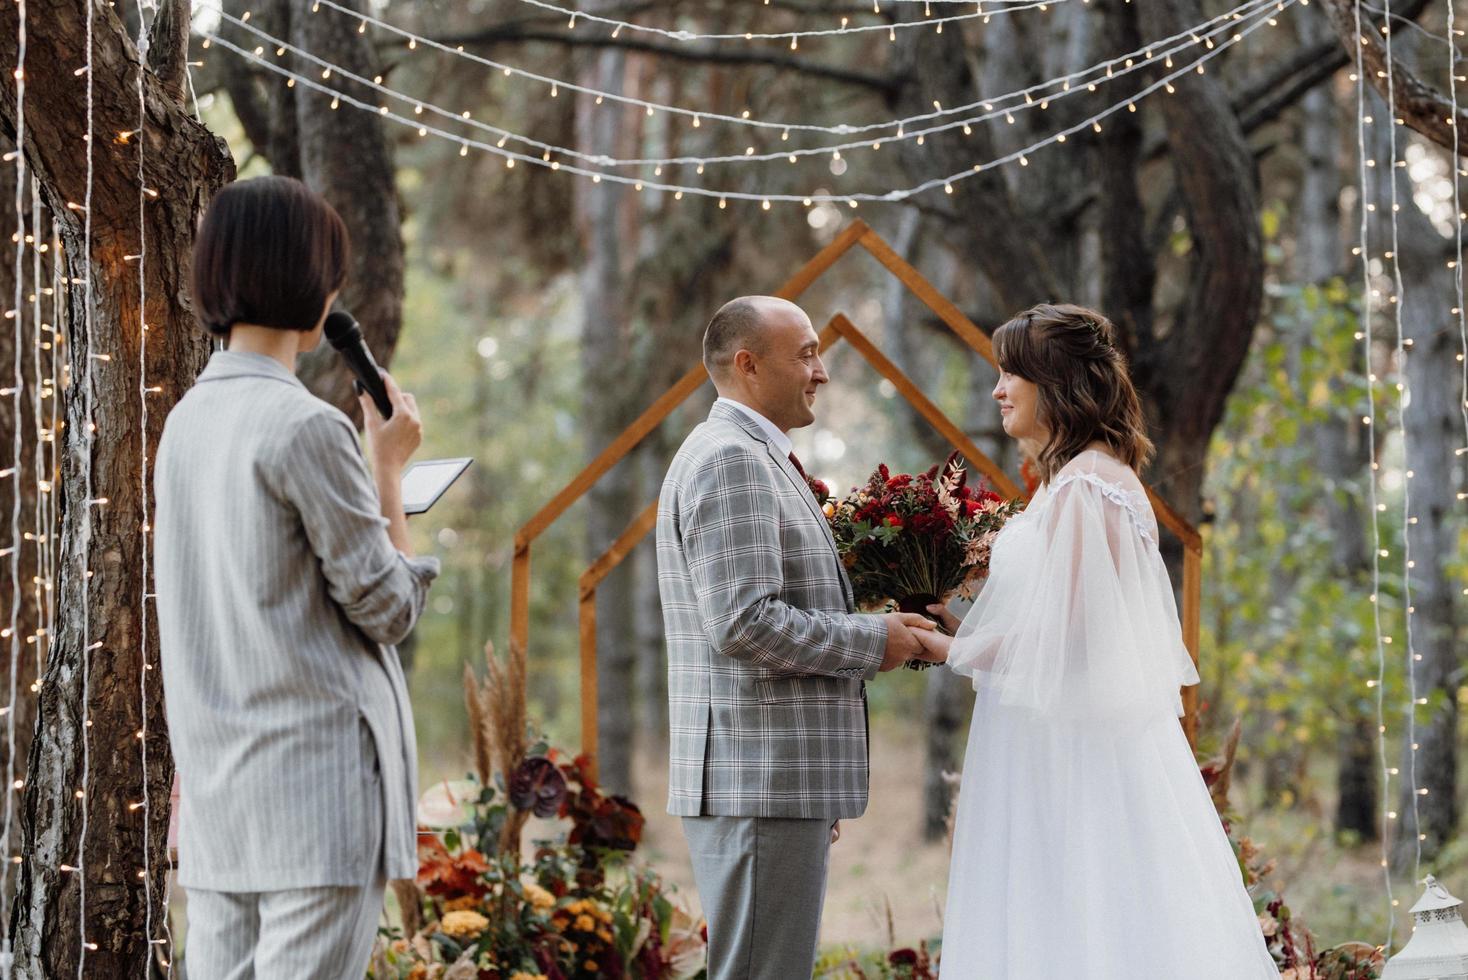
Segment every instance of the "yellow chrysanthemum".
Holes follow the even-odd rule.
[[[583,913],[577,916],[574,926],[576,930],[584,932],[591,932],[595,930],[596,926],[596,922],[592,916]]]
[[[510,976],[510,980],[548,980],[546,975],[537,973],[533,974],[523,971],[517,971]]]
[[[554,907],[556,903],[556,898],[550,891],[533,882],[524,884],[525,897],[533,908],[544,912]]]
[[[440,930],[452,938],[465,940],[475,938],[489,926],[489,920],[484,916],[476,912],[467,910],[459,910],[445,914],[440,922]]]
[[[476,910],[478,906],[478,899],[471,895],[466,895],[446,901],[443,906],[445,913],[468,910]]]

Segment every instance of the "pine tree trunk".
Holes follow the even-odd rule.
[[[1398,198],[1401,205],[1398,228],[1403,286],[1401,302],[1407,396],[1403,411],[1410,502],[1406,512],[1408,552],[1383,561],[1390,576],[1407,576],[1411,589],[1407,636],[1400,632],[1387,652],[1399,658],[1404,670],[1415,673],[1416,695],[1429,703],[1390,712],[1388,723],[1394,734],[1406,735],[1404,723],[1409,711],[1415,719],[1415,746],[1405,738],[1397,786],[1401,829],[1395,850],[1399,867],[1415,869],[1418,843],[1423,861],[1432,861],[1454,836],[1459,816],[1457,789],[1459,696],[1462,685],[1463,653],[1456,639],[1458,625],[1457,594],[1450,567],[1459,554],[1455,516],[1456,492],[1464,486],[1463,459],[1454,452],[1465,444],[1464,423],[1458,400],[1462,395],[1457,317],[1449,311],[1457,305],[1455,274],[1446,264],[1457,257],[1453,241],[1440,235],[1413,200],[1413,183],[1399,169]],[[1398,138],[1398,156],[1405,153],[1405,139]],[[1413,786],[1427,790],[1426,795],[1414,795]],[[1395,330],[1391,319],[1380,326]]]
[[[581,282],[582,321],[583,421],[588,458],[602,451],[630,421],[629,405],[641,402],[640,386],[633,382],[630,297],[625,254],[627,191],[612,181],[589,185],[582,182],[576,186],[578,215],[584,254]],[[635,575],[625,567],[601,582],[597,602],[597,644],[599,767],[602,783],[613,793],[631,793],[635,730]],[[617,538],[644,503],[636,454],[615,465],[588,494],[586,561],[594,561]],[[627,115],[610,108],[596,108],[587,96],[578,100],[578,144],[610,153],[627,138],[618,124]],[[611,49],[595,54],[581,74],[584,83],[603,91],[622,91],[627,57],[621,50]]]
[[[401,330],[404,286],[404,257],[393,160],[383,120],[376,114],[344,107],[333,111],[330,97],[308,88],[287,89],[283,80],[275,78],[272,104],[289,106],[293,98],[296,111],[294,134],[285,122],[274,128],[278,139],[298,141],[301,177],[337,209],[348,229],[352,247],[352,264],[339,301],[360,321],[369,349],[382,367],[388,367]],[[370,38],[357,32],[351,18],[324,6],[312,13],[312,4],[291,4],[290,35],[295,46],[369,79],[380,71]],[[360,424],[360,407],[344,362],[327,343],[301,361],[300,376],[313,393],[339,407]],[[332,83],[364,100],[374,97],[372,91],[341,77]],[[304,73],[316,67],[302,59],[296,68]]]
[[[144,461],[150,462],[166,414],[203,366],[210,346],[185,306],[187,259],[199,214],[213,192],[234,176],[225,145],[185,113],[177,89],[145,75],[146,127],[141,137],[114,138],[138,128],[138,54],[111,6],[79,0],[29,0],[24,156],[60,226],[72,281],[66,297],[71,336],[61,490],[65,503],[56,634],[47,657],[23,801],[24,855],[14,916],[15,974],[26,977],[138,975],[144,970],[152,939],[161,937],[168,797],[172,774],[159,675],[143,666],[157,663],[157,634],[146,576],[148,507]],[[93,22],[92,75],[95,175],[90,197],[91,253],[86,254],[85,214],[67,203],[86,204],[87,76],[75,73],[84,56],[89,12]],[[12,138],[16,132],[14,53],[7,51],[0,117]],[[145,182],[158,196],[145,199],[146,260],[127,260],[140,253],[138,147],[145,153]],[[17,5],[0,4],[0,37],[17,35]],[[140,308],[139,266],[146,274],[146,308]]]

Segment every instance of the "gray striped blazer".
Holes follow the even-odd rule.
[[[857,817],[865,810],[868,792],[867,724],[864,679],[874,676],[882,662],[887,630],[880,618],[853,613],[852,594],[827,524],[804,480],[753,420],[733,406],[715,403],[708,418],[689,435],[672,461],[661,491],[656,533],[659,579],[669,663],[670,737],[670,814],[831,819]]]
[[[168,417],[155,464],[157,607],[170,738],[180,778],[180,882],[186,887],[232,892],[356,885],[415,874],[416,743],[404,676],[395,648],[418,617],[439,564],[435,558],[406,558],[393,547],[354,429],[343,413],[312,395],[290,371],[266,356],[220,351]]]

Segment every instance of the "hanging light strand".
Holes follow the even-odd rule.
[[[146,171],[146,116],[145,66],[150,45],[150,27],[147,11],[152,6],[156,20],[156,7],[151,1],[139,0],[137,7],[139,22],[137,45],[140,56],[136,83],[138,114],[137,132],[138,228],[138,249],[136,259],[138,279],[138,342],[139,472],[141,579],[139,585],[139,680],[140,718],[139,741],[141,785],[142,843],[145,919],[144,976],[148,973],[154,942],[152,844],[151,838],[152,816],[148,745],[149,715],[149,587],[151,568],[151,540],[148,405],[149,396],[147,351],[149,326],[147,322],[147,211],[149,198]]]
[[[267,46],[279,56],[289,51],[327,71],[409,105],[415,115],[429,114],[509,142],[523,144],[542,154],[581,160],[602,168],[611,167],[738,164],[784,161],[793,163],[801,158],[866,149],[909,140],[921,141],[930,136],[959,129],[967,132],[975,125],[1002,117],[1013,123],[1014,114],[1046,109],[1051,103],[1085,92],[1093,92],[1114,79],[1151,68],[1159,60],[1171,63],[1173,56],[1235,29],[1231,15],[1214,18],[1205,26],[1185,32],[1083,70],[965,106],[847,129],[856,132],[895,129],[895,133],[829,145],[754,153],[752,147],[744,153],[705,157],[693,156],[618,158],[561,147],[473,119],[467,112],[457,112],[395,90],[375,80],[354,73],[272,35],[247,20],[222,12],[221,19],[252,33],[261,42],[254,54],[263,59]],[[981,110],[977,114],[910,131],[908,126],[952,115],[961,110]],[[1249,14],[1277,4],[1277,0],[1250,0],[1235,9]],[[782,141],[790,135],[782,129]]]
[[[519,162],[582,177],[632,186],[639,191],[649,190],[741,201],[798,203],[808,206],[817,203],[841,203],[855,208],[860,202],[899,202],[928,191],[948,188],[985,170],[1015,162],[1028,166],[1028,155],[1083,131],[1098,129],[1103,121],[1119,111],[1135,111],[1135,105],[1157,91],[1175,92],[1173,82],[1196,71],[1259,28],[1278,24],[1275,14],[1292,6],[1297,0],[1280,0],[1197,58],[1159,78],[1122,102],[1116,103],[1089,118],[1035,142],[1025,148],[944,177],[934,178],[913,186],[884,192],[789,194],[771,194],[710,188],[598,171],[553,159],[555,154],[571,155],[569,148],[557,147],[540,155],[532,155],[457,134],[392,111],[386,105],[374,105],[318,80],[287,69],[218,35],[206,34],[208,40],[253,62],[278,75],[360,109],[376,112],[385,118],[418,131],[420,136],[432,135],[452,142],[463,148],[483,151],[503,158],[510,169]]]
[[[973,111],[993,99],[981,99],[959,106],[871,124],[815,124],[762,119],[747,112],[732,115],[650,101],[615,92],[599,90],[562,79],[540,74],[469,52],[461,45],[451,45],[410,31],[371,15],[344,6],[332,0],[313,0],[312,10],[323,6],[353,19],[361,26],[371,25],[402,38],[411,51],[422,48],[435,50],[497,71],[504,75],[536,82],[550,89],[587,95],[597,99],[636,107],[651,115],[660,112],[688,117],[697,125],[704,121],[793,132],[807,131],[839,135],[850,135],[896,128],[900,124],[911,124]],[[1240,21],[1256,4],[1244,2],[1226,12],[1168,38],[1159,39],[1150,46],[1160,48],[1226,21]],[[1093,70],[1087,69],[1052,80],[1062,83],[1068,79],[1073,82]],[[1114,66],[1125,61],[1125,56],[1105,63],[1100,67]]]
[[[941,29],[948,24],[983,18],[985,22],[994,14],[1009,13],[1037,8],[1043,12],[1053,5],[1066,3],[1070,0],[1010,0],[1006,2],[986,1],[990,6],[979,3],[973,12],[884,24],[848,25],[830,29],[765,33],[751,32],[703,33],[654,27],[576,10],[543,0],[519,0],[525,4],[566,17],[571,25],[583,20],[612,28],[613,38],[623,32],[649,34],[683,43],[701,41],[790,41],[794,47],[803,39],[881,32],[893,38],[896,31],[915,28]]]
[[[13,371],[11,382],[12,457],[9,472],[11,498],[9,564],[11,588],[8,628],[4,632],[9,648],[8,694],[5,713],[6,757],[7,776],[4,791],[3,824],[4,869],[0,874],[0,951],[6,977],[10,974],[13,955],[10,922],[10,855],[16,792],[14,785],[16,692],[21,650],[20,621],[22,587],[19,564],[23,547],[21,529],[23,458],[22,404],[25,389],[23,369],[24,301],[27,206],[25,103],[25,65],[27,37],[27,10],[25,0],[17,0],[18,28],[17,60],[14,77],[16,83],[14,216],[15,222],[13,308],[7,313],[13,320]]]
[[[1383,39],[1385,69],[1387,125],[1389,136],[1389,212],[1391,252],[1389,256],[1394,293],[1390,299],[1393,310],[1397,367],[1398,425],[1403,458],[1402,501],[1402,560],[1403,628],[1406,651],[1406,671],[1408,698],[1404,713],[1406,725],[1406,765],[1412,820],[1414,859],[1413,881],[1421,878],[1422,835],[1419,799],[1426,791],[1419,783],[1417,760],[1419,746],[1416,729],[1416,711],[1418,706],[1417,663],[1413,639],[1412,547],[1411,542],[1413,519],[1411,514],[1413,467],[1406,414],[1410,400],[1409,377],[1407,362],[1412,343],[1405,335],[1405,291],[1401,265],[1399,230],[1399,157],[1397,131],[1391,2],[1385,0],[1385,16],[1379,30]]]
[[[1460,336],[1460,350],[1457,357],[1461,370],[1461,385],[1458,399],[1464,430],[1464,441],[1455,453],[1462,461],[1459,472],[1468,472],[1468,311],[1465,307],[1463,256],[1464,215],[1461,194],[1460,178],[1468,174],[1464,169],[1461,157],[1456,150],[1451,154],[1455,256],[1447,265],[1454,273],[1455,302],[1453,313],[1456,318]],[[1457,85],[1459,81],[1459,56],[1454,40],[1456,33],[1453,3],[1448,3],[1447,8],[1448,88],[1451,107],[1449,118],[1454,148],[1459,146]]]
[[[82,762],[81,787],[76,794],[81,817],[75,862],[79,896],[78,905],[79,922],[77,980],[86,980],[86,963],[88,948],[86,913],[87,909],[86,848],[89,830],[90,788],[90,668],[93,651],[90,610],[90,554],[96,505],[93,483],[93,448],[95,440],[95,364],[96,324],[92,256],[93,234],[93,197],[95,178],[95,135],[94,49],[95,5],[88,1],[86,16],[85,92],[86,96],[86,167],[82,255],[70,257],[69,289],[74,287],[77,265],[84,272],[83,297],[84,348],[89,360],[81,369],[86,423],[76,439],[81,451],[84,491],[78,527],[77,555],[81,574],[80,590],[81,594],[82,644],[80,652],[82,681],[81,728]]]
[[[1380,863],[1388,905],[1387,935],[1381,948],[1390,951],[1394,938],[1395,908],[1390,871],[1389,849],[1395,815],[1391,802],[1392,770],[1388,758],[1385,700],[1386,661],[1380,610],[1382,550],[1376,484],[1379,467],[1376,451],[1376,377],[1372,369],[1373,335],[1372,293],[1369,246],[1369,215],[1375,206],[1370,201],[1371,186],[1367,172],[1368,150],[1366,127],[1370,120],[1366,99],[1361,0],[1354,1],[1356,47],[1355,70],[1351,75],[1357,90],[1358,179],[1360,190],[1360,214],[1359,245],[1353,250],[1361,259],[1362,291],[1358,340],[1362,343],[1367,375],[1367,393],[1368,415],[1363,418],[1363,438],[1368,448],[1369,467],[1366,484],[1372,538],[1371,563],[1372,582],[1370,598],[1378,676],[1367,686],[1374,688],[1377,729],[1378,761],[1382,772],[1381,791],[1382,826]]]

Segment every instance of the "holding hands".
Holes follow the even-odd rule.
[[[881,671],[885,672],[901,666],[910,660],[921,660],[933,663],[941,663],[946,660],[948,644],[952,640],[936,632],[934,623],[922,615],[911,613],[889,613],[883,615],[887,630],[887,639]]]

